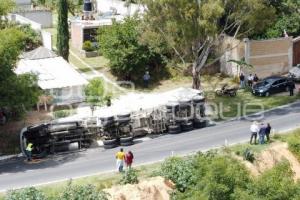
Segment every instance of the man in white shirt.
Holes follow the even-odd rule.
[[[253,80],[254,78],[252,74],[251,73],[248,77],[248,86],[252,88],[253,84]]]
[[[257,139],[257,135],[259,131],[259,127],[257,122],[256,121],[254,122],[253,123],[250,127],[251,134],[250,143],[251,145],[252,143],[253,137],[254,139],[254,144],[256,144]]]

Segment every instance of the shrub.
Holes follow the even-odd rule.
[[[290,167],[290,165],[288,161],[278,163],[273,169],[267,171],[260,176],[258,180],[255,181],[253,185],[248,187],[249,193],[254,195],[258,197],[257,199],[271,200],[292,199],[299,199],[299,190],[298,192],[299,187],[294,183],[293,177],[293,173]]]
[[[180,191],[183,192],[194,182],[193,167],[191,160],[185,160],[181,158],[176,157],[172,157],[164,161],[164,162],[161,167],[161,175],[168,179],[172,181],[176,184],[176,188]]]
[[[53,117],[56,119],[71,116],[69,115],[75,114],[75,111],[73,110],[61,110],[57,111],[54,111],[53,113]]]
[[[92,43],[91,41],[85,41],[83,44],[83,45],[82,49],[89,52],[90,51],[94,51],[95,49],[95,48]]]
[[[126,171],[125,172],[122,177],[120,181],[120,184],[134,184],[138,183],[138,180],[137,171],[133,169],[130,169]]]
[[[89,200],[107,200],[107,194],[102,191],[97,191],[95,187],[91,185],[72,185],[72,184],[71,180],[68,185],[63,192],[59,199],[62,200],[82,200],[80,199]]]
[[[5,200],[46,200],[46,198],[44,194],[40,191],[33,187],[29,187],[31,188],[27,188],[18,190],[10,191],[6,197]]]
[[[246,160],[252,163],[253,163],[255,159],[254,154],[249,150],[251,149],[247,148],[246,149],[244,152],[243,156],[244,160]]]

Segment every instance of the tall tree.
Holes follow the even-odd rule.
[[[37,84],[37,75],[27,74],[17,76],[13,71],[16,65],[17,60],[20,53],[24,48],[25,44],[25,34],[16,28],[7,28],[0,31],[0,98],[0,108],[4,107],[15,113],[15,117],[18,117],[24,113],[25,109],[29,108],[35,104],[38,100],[38,96],[40,95],[40,91]]]
[[[124,79],[128,79],[138,84],[146,70],[150,70],[150,73],[154,71],[154,68],[159,68],[163,61],[161,56],[152,49],[151,49],[146,45],[140,44],[139,39],[140,33],[138,29],[138,25],[141,21],[136,18],[129,18],[131,17],[125,19],[123,23],[114,22],[111,26],[100,29],[98,40],[100,45],[100,50],[103,55],[110,60],[110,67],[113,73],[120,78]]]
[[[66,0],[59,0],[57,5],[58,7],[58,17],[57,36],[57,48],[58,54],[64,58],[66,60],[68,60],[69,52],[69,37],[68,18],[68,1]]]
[[[258,31],[272,20],[275,10],[269,7],[268,0],[238,0],[240,1],[232,0],[143,0],[147,7],[144,19],[147,28],[144,31],[144,35],[149,35],[153,38],[153,33],[157,33],[157,37],[163,38],[184,64],[187,60],[193,62],[193,88],[200,89],[200,71],[206,64],[209,55],[214,47],[218,46],[226,33],[234,37],[240,37]],[[153,32],[151,34],[147,34],[148,30]],[[148,42],[144,37],[144,41]],[[148,41],[150,43],[153,41]]]

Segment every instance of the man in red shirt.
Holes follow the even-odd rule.
[[[130,169],[131,169],[131,167],[134,157],[132,152],[130,151],[128,151],[125,156],[125,163],[127,168]]]

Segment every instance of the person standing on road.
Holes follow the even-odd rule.
[[[131,169],[132,164],[134,157],[132,152],[130,151],[128,151],[125,156],[125,162],[127,169]]]
[[[267,142],[270,142],[270,139],[271,127],[269,123],[268,122],[265,130],[265,134],[267,139]]]
[[[32,143],[28,143],[26,150],[27,160],[27,161],[31,161],[32,160],[32,156],[33,144]]]
[[[121,148],[119,152],[116,153],[116,161],[117,169],[119,172],[123,172],[124,161],[125,157],[125,153],[123,152],[123,148]]]
[[[253,76],[251,73],[248,77],[248,85],[251,89],[252,88],[253,82]]]
[[[290,92],[290,96],[294,96],[294,94],[295,84],[292,80],[288,86],[289,92]]]
[[[262,123],[261,123],[259,131],[259,144],[264,144],[265,143],[264,139],[266,134],[266,126]]]
[[[259,80],[259,79],[256,73],[253,78],[253,85],[256,84]]]
[[[147,70],[143,77],[144,85],[145,88],[148,88],[149,86],[149,82],[151,77],[150,76],[149,72]]]
[[[252,143],[253,137],[254,139],[254,144],[256,144],[257,138],[257,136],[259,129],[257,122],[256,121],[254,122],[253,123],[250,127],[251,134],[250,143],[251,145]]]
[[[244,88],[245,86],[245,77],[243,73],[241,71],[240,77],[239,75],[240,83],[240,88]]]

